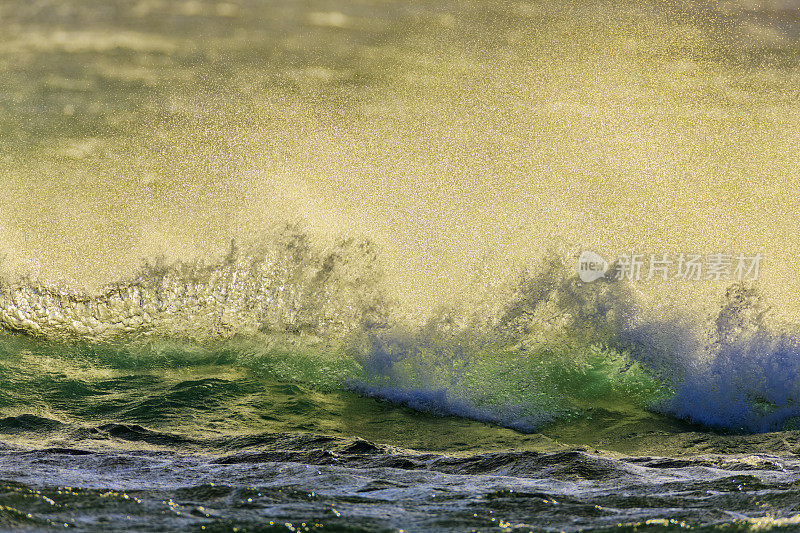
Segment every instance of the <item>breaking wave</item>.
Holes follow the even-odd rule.
[[[792,427],[800,418],[800,337],[789,328],[770,325],[768,309],[754,286],[731,285],[715,316],[702,320],[677,310],[665,318],[645,308],[625,283],[604,281],[583,285],[559,256],[547,255],[536,268],[523,269],[514,279],[493,283],[491,288],[420,318],[409,318],[385,290],[377,249],[367,240],[346,239],[326,246],[315,242],[297,226],[288,226],[261,244],[242,249],[232,244],[229,255],[211,263],[168,263],[163,260],[146,263],[136,275],[93,293],[24,278],[2,281],[0,296],[3,353],[11,353],[22,341],[29,352],[39,346],[55,357],[126,368],[151,365],[187,366],[225,361],[275,377],[328,389],[348,389],[420,410],[496,423],[528,433],[553,420],[567,420],[595,407],[613,405],[663,413],[711,427],[756,433]]]

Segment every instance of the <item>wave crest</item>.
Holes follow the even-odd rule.
[[[524,270],[505,284],[493,279],[489,289],[468,294],[461,303],[441,307],[422,322],[404,317],[398,305],[386,295],[376,249],[369,241],[343,240],[327,246],[316,245],[301,229],[290,225],[260,245],[241,250],[233,244],[229,255],[210,264],[149,262],[132,279],[112,284],[96,295],[22,279],[0,289],[0,327],[53,341],[74,340],[121,345],[145,338],[207,343],[206,351],[224,350],[226,360],[328,388],[346,388],[423,410],[478,419],[531,432],[549,421],[571,417],[599,405],[643,411],[649,409],[708,426],[747,431],[778,430],[800,419],[800,333],[769,323],[769,310],[755,287],[738,284],[729,287],[716,314],[702,319],[676,309],[664,315],[642,306],[627,283],[604,281],[583,285],[558,256],[548,254],[537,268]],[[128,357],[138,362],[148,350],[122,348],[118,362]],[[340,359],[326,377],[326,352]]]
[[[146,263],[133,278],[110,284],[97,295],[79,289],[57,286],[25,278],[0,286],[0,327],[47,339],[84,339],[94,341],[109,341],[120,337],[157,336],[206,339],[273,331],[288,332],[306,332],[318,335],[344,334],[358,327],[385,322],[388,304],[376,286],[380,277],[375,248],[370,242],[347,239],[328,247],[314,246],[308,235],[295,226],[288,226],[267,241],[242,251],[233,242],[228,256],[214,263],[169,264],[162,260]]]

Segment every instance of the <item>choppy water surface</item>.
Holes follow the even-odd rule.
[[[163,347],[146,358],[136,354],[77,346],[68,347],[6,339],[3,354],[2,472],[3,526],[34,530],[61,527],[96,530],[216,530],[277,531],[292,528],[347,531],[580,530],[612,525],[623,530],[664,530],[723,523],[738,531],[778,525],[794,528],[800,435],[797,431],[751,435],[721,434],[635,409],[591,408],[575,418],[541,428],[541,433],[524,433],[436,412],[423,412],[306,380],[321,369],[286,360],[286,354],[263,355],[254,371],[231,363],[247,349],[209,351]]]
[[[0,516],[0,529],[114,531],[743,531],[800,529],[800,338],[797,326],[796,226],[798,9],[790,2],[505,2],[177,1],[144,0],[137,2],[3,2],[0,6]],[[767,260],[759,283],[580,283],[575,272],[575,251],[588,248],[601,252],[762,252]]]

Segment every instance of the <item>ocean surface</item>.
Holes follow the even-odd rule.
[[[800,531],[800,327],[796,268],[800,113],[800,14],[793,2],[562,1],[171,1],[3,0],[0,14],[0,530],[449,532],[474,531]],[[765,260],[759,280],[580,281],[576,267],[581,249],[603,253],[762,253]]]
[[[382,299],[367,244],[346,242],[325,251],[308,246],[304,234],[292,226],[256,251],[234,250],[217,264],[147,266],[136,277],[92,295],[24,281],[3,286],[0,315],[5,330],[0,347],[2,527],[23,529],[276,531],[289,530],[380,531],[580,531],[606,527],[618,531],[657,531],[689,528],[742,531],[798,526],[799,447],[798,342],[786,332],[778,334],[753,321],[754,289],[733,284],[702,349],[704,355],[659,351],[660,323],[641,318],[622,281],[582,285],[573,270],[553,259],[517,279],[493,319],[446,308],[416,327],[392,315],[392,305]]]

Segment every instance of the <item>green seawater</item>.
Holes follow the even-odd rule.
[[[1,0],[0,5],[0,529],[28,531],[686,531],[797,531],[800,482],[800,334],[797,327],[796,235],[800,59],[800,16],[791,0],[688,2],[677,0],[223,0]],[[588,247],[609,257],[619,253],[763,253],[767,259],[759,283],[580,283],[574,272],[574,254]]]
[[[390,387],[387,378],[374,378],[342,348],[314,346],[292,351],[286,346],[265,349],[260,341],[231,341],[210,347],[188,342],[153,341],[116,345],[68,344],[8,336],[3,339],[0,381],[0,409],[7,437],[13,441],[66,446],[95,438],[89,429],[111,422],[142,429],[141,445],[164,443],[186,451],[263,433],[304,432],[357,438],[398,447],[449,453],[558,448],[560,443],[625,452],[658,453],[660,446],[675,446],[668,437],[700,428],[659,414],[648,408],[669,392],[664,384],[623,356],[594,348],[583,358],[574,353],[568,360],[549,351],[523,359],[506,354],[478,354],[475,366],[463,360],[455,363],[470,370],[462,374],[425,374],[425,380],[405,382],[410,394],[393,402],[391,393],[380,394],[381,387]],[[146,436],[147,430],[167,434],[166,438]],[[506,429],[503,425],[524,426],[524,431]],[[474,411],[459,411],[461,403],[469,405]],[[468,419],[486,417],[488,424]],[[372,386],[366,397],[360,393]]]

